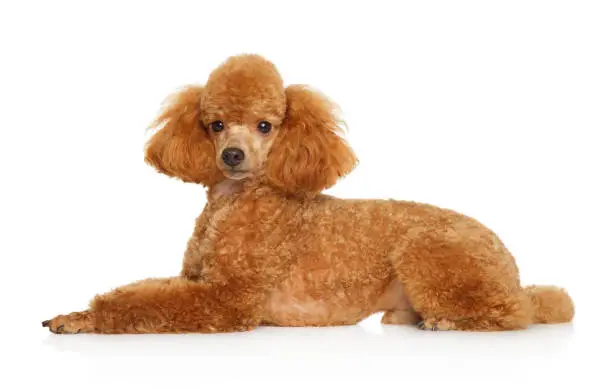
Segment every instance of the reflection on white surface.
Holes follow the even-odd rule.
[[[292,357],[352,357],[367,348],[367,355],[378,357],[416,355],[420,357],[437,356],[441,352],[483,358],[494,357],[538,357],[564,350],[572,340],[573,325],[535,326],[525,331],[493,333],[437,332],[420,331],[414,327],[399,325],[382,325],[365,323],[356,326],[291,328],[261,327],[251,332],[215,334],[124,335],[90,335],[64,336],[50,335],[44,339],[44,344],[56,350],[74,352],[84,356],[98,357],[111,356],[171,356]]]
[[[471,379],[475,382],[496,380],[503,376],[497,387],[535,377],[561,380],[568,369],[559,366],[573,362],[571,348],[574,336],[573,325],[535,326],[526,331],[494,333],[426,332],[407,326],[380,326],[378,315],[355,326],[315,328],[292,328],[262,327],[252,332],[223,334],[149,335],[87,335],[65,336],[49,335],[43,339],[44,347],[89,379],[95,376],[95,382],[103,385],[116,384],[167,384],[200,380],[239,381],[261,380],[270,384],[286,381],[370,381],[408,379],[413,381],[433,378],[450,382],[460,378]]]

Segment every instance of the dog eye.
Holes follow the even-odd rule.
[[[219,132],[223,130],[224,129],[224,125],[222,121],[215,121],[210,124],[210,126],[211,130],[215,132]]]
[[[272,128],[272,124],[266,121],[260,121],[257,128],[260,132],[265,134],[269,133]]]

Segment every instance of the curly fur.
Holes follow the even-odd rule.
[[[105,333],[223,332],[249,330],[260,325],[298,326],[355,324],[375,312],[384,311],[383,324],[418,324],[419,328],[431,330],[509,330],[526,328],[529,324],[568,322],[573,318],[574,306],[566,291],[552,286],[521,287],[514,258],[494,233],[472,218],[453,211],[413,202],[386,200],[345,200],[319,194],[353,169],[358,160],[341,135],[341,125],[334,113],[335,107],[328,99],[307,87],[296,85],[285,87],[273,64],[255,54],[232,57],[212,73],[205,86],[189,86],[173,96],[152,126],[159,128],[147,146],[145,161],[164,174],[208,187],[208,203],[199,218],[185,253],[181,274],[175,278],[143,280],[95,297],[87,310],[57,317],[42,323],[56,333],[96,332]],[[244,149],[244,160],[236,167],[224,163],[223,152],[228,146]],[[263,134],[256,130],[263,119],[271,125],[271,132]],[[213,130],[217,121],[224,123],[224,130]]]
[[[340,124],[334,113],[334,106],[331,101],[301,85],[294,85],[286,88],[286,96],[288,104],[285,120],[285,129],[274,143],[271,150],[267,165],[267,172],[270,183],[283,190],[290,193],[309,192],[319,192],[332,186],[338,178],[344,176],[353,169],[357,161],[355,155],[343,139],[338,136],[342,131]]]

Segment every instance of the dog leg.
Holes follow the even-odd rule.
[[[42,327],[48,327],[50,331],[56,334],[67,334],[90,333],[94,331],[93,320],[92,314],[88,311],[84,311],[80,312],[74,312],[67,315],[60,315],[50,320],[42,322]]]
[[[421,317],[413,310],[411,309],[409,310],[394,310],[386,311],[381,319],[381,323],[386,324],[408,324],[413,325],[421,321]]]
[[[258,306],[262,304],[263,296],[256,292],[251,292],[247,289],[230,288],[203,283],[194,282],[180,278],[148,279],[118,288],[106,294],[96,296],[91,303],[89,310],[81,312],[58,316],[48,321],[43,322],[43,326],[58,334],[77,333],[103,333],[110,334],[133,333],[169,333],[192,332],[206,333],[250,330],[259,324]]]
[[[421,316],[423,320],[419,327],[426,330],[454,330],[477,331],[513,330],[526,328],[531,322],[531,312],[529,302],[521,288],[514,259],[493,233],[469,220],[456,225],[451,224],[444,229],[435,226],[430,229],[423,229],[407,240],[392,256],[392,262],[398,278],[404,286],[405,292],[413,307]]]
[[[430,319],[426,319],[428,320],[423,320],[417,323],[417,327],[421,330],[430,331],[442,331],[455,330],[456,328],[455,323],[451,321],[444,319],[438,320]]]

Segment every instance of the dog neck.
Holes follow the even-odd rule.
[[[231,196],[243,190],[244,186],[244,181],[240,180],[225,179],[212,186],[209,190],[209,196],[211,200],[215,200]]]
[[[220,204],[225,203],[229,200],[230,202],[234,199],[242,195],[259,197],[271,195],[280,196],[291,198],[302,201],[321,195],[320,193],[315,193],[287,194],[277,188],[270,185],[264,178],[258,177],[252,177],[247,179],[239,180],[225,179],[218,182],[208,188],[208,202]]]

